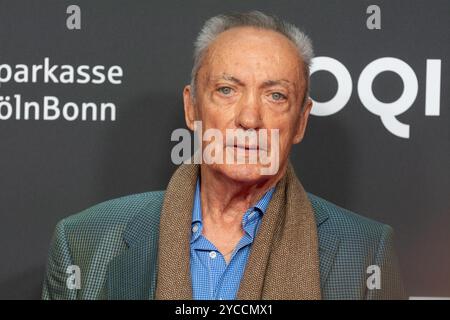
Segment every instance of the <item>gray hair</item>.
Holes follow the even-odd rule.
[[[314,55],[311,41],[309,37],[294,25],[278,18],[278,17],[265,14],[259,11],[251,11],[247,13],[241,13],[221,14],[213,17],[207,20],[198,35],[194,45],[194,62],[191,74],[191,90],[192,98],[195,99],[196,83],[197,74],[200,68],[208,48],[218,35],[225,31],[235,27],[252,27],[274,31],[283,35],[293,42],[298,50],[299,55],[303,61],[305,70],[304,74],[306,85],[306,90],[304,99],[302,104],[303,106],[309,94],[309,78],[311,62]]]

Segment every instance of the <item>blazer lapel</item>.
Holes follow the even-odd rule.
[[[327,221],[329,217],[325,209],[319,203],[314,195],[308,194],[310,201],[314,211],[316,220],[318,237],[319,247],[320,271],[320,279],[322,290],[322,292],[332,266],[339,247],[339,238],[335,234],[329,227]]]
[[[106,290],[108,299],[119,300],[142,300],[153,299],[156,286],[157,259],[159,228],[159,211],[156,215],[152,209],[151,204],[149,204],[130,221],[124,231],[123,239],[127,247],[124,251],[113,259],[108,265]]]

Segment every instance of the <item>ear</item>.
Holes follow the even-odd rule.
[[[194,103],[192,97],[191,85],[187,85],[184,87],[183,94],[184,109],[185,117],[185,121],[187,126],[190,130],[194,131],[194,122],[196,118],[195,116],[196,114]]]
[[[313,104],[312,100],[309,97],[301,110],[300,117],[298,122],[296,134],[295,134],[293,143],[296,144],[302,141],[305,133],[311,109]]]

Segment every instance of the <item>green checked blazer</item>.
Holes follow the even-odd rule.
[[[155,191],[125,196],[100,203],[77,214],[64,219],[57,224],[51,245],[42,294],[42,299],[153,299],[155,294],[160,213],[164,197],[164,191]],[[405,297],[393,243],[393,231],[391,227],[363,217],[335,205],[314,195],[307,193],[314,211],[317,225],[320,268],[320,285],[323,299],[401,299]],[[69,265],[77,265],[81,271],[81,289],[68,289],[67,282],[70,275],[66,272]],[[373,274],[366,269],[372,265],[378,265],[381,271],[381,289],[368,289],[367,279]]]

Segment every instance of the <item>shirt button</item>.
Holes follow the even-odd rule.
[[[192,227],[192,231],[193,233],[197,232],[198,228],[199,228],[197,224],[196,224]]]
[[[217,255],[215,251],[210,251],[209,255],[211,259],[215,259]]]

